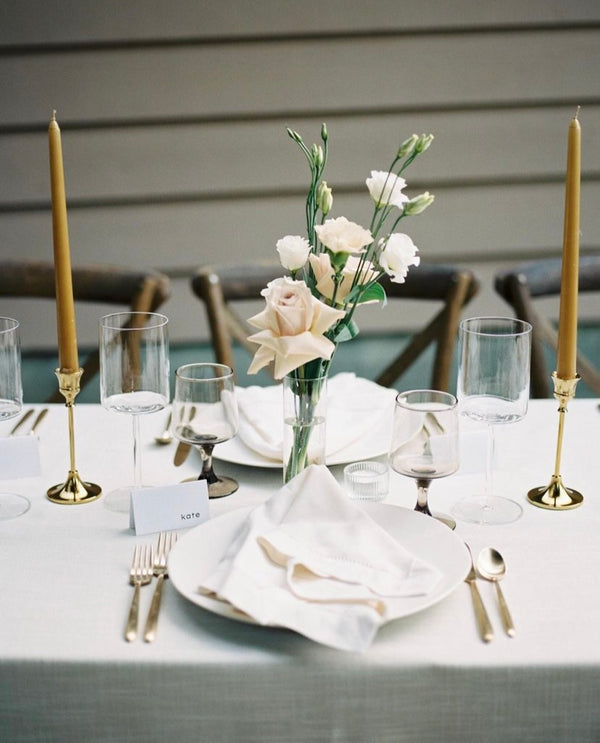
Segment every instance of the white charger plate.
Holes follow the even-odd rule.
[[[330,466],[345,464],[366,459],[371,459],[388,453],[391,436],[390,430],[381,430],[360,441],[346,447],[341,451],[326,457],[326,464]],[[282,461],[267,458],[251,449],[237,436],[216,446],[213,453],[214,459],[221,461],[239,465],[263,468],[282,468]]]
[[[441,601],[460,585],[467,575],[470,567],[470,558],[463,542],[453,531],[433,518],[402,507],[378,503],[361,505],[372,518],[407,550],[438,569],[443,575],[433,591],[426,595],[409,597],[399,597],[388,601],[388,612],[386,622],[413,614]],[[176,590],[186,599],[208,611],[232,619],[256,625],[254,619],[236,609],[229,604],[200,593],[198,589],[202,580],[216,568],[237,530],[252,509],[248,507],[232,511],[210,520],[196,527],[178,541],[170,553],[169,562],[169,576]]]

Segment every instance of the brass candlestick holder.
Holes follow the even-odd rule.
[[[82,481],[76,469],[75,460],[74,419],[73,411],[75,398],[80,390],[80,381],[83,370],[81,368],[75,371],[64,371],[60,369],[55,370],[59,383],[59,390],[65,398],[68,415],[70,454],[70,466],[66,482],[52,487],[47,491],[47,498],[55,503],[64,504],[76,504],[90,502],[97,499],[101,493],[101,487],[95,484]]]
[[[548,485],[531,489],[526,496],[533,505],[550,510],[566,510],[578,507],[583,501],[583,495],[579,492],[564,485],[560,473],[560,465],[565,415],[569,400],[574,397],[576,385],[579,380],[579,375],[572,379],[560,379],[555,371],[552,375],[554,387],[554,396],[559,402],[559,423],[554,473]]]

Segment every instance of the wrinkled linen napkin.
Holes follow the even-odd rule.
[[[340,373],[329,379],[327,385],[327,411],[326,456],[338,455],[362,437],[367,437],[373,432],[390,430],[393,413],[396,390],[380,386],[374,382],[358,377],[352,373]],[[281,384],[267,387],[252,386],[236,389],[239,414],[238,436],[249,449],[266,458],[282,462],[283,416],[283,395]]]
[[[392,598],[425,595],[433,590],[441,577],[439,570],[412,555],[375,522],[366,512],[349,500],[335,479],[324,465],[312,465],[292,480],[265,503],[251,511],[234,536],[215,570],[202,581],[199,591],[230,604],[263,625],[287,627],[313,640],[338,649],[364,651],[371,643],[379,627],[386,619],[387,602]]]

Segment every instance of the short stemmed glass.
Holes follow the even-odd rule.
[[[11,419],[22,411],[22,388],[19,325],[18,321],[11,318],[0,317],[0,421]],[[2,492],[0,496],[0,519],[9,519],[18,517],[28,511],[30,507],[30,500],[19,494]]]
[[[416,480],[417,488],[417,503],[414,510],[434,517],[453,529],[456,525],[452,517],[442,514],[432,514],[428,502],[428,494],[431,480],[445,477],[454,473],[459,467],[459,446],[457,400],[451,393],[434,390],[412,390],[398,394],[395,405],[392,438],[389,459],[391,467],[398,473]]]
[[[457,394],[461,414],[487,425],[486,489],[483,495],[470,496],[455,504],[453,512],[456,517],[468,522],[482,524],[505,524],[517,520],[522,515],[522,507],[513,500],[494,494],[493,483],[494,437],[494,425],[516,422],[524,417],[528,408],[530,376],[531,336],[532,326],[528,323],[514,318],[496,317],[478,317],[462,320],[459,329],[459,365]]]
[[[168,319],[162,314],[142,312],[118,312],[101,318],[99,328],[100,364],[100,393],[102,405],[108,410],[130,414],[133,422],[133,450],[134,488],[142,487],[139,429],[139,416],[161,410],[169,403],[169,386]],[[106,498],[106,505],[113,510],[129,511],[131,486],[108,494]]]
[[[238,431],[238,414],[233,372],[230,367],[221,364],[207,363],[193,363],[179,367],[176,371],[171,427],[173,435],[182,442],[198,447],[202,458],[202,470],[198,479],[207,481],[209,498],[216,498],[232,494],[238,489],[238,482],[230,477],[220,477],[214,471],[212,457],[214,445],[230,440]]]

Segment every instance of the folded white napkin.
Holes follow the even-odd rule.
[[[368,647],[386,616],[387,601],[396,597],[425,595],[434,589],[441,576],[438,570],[412,555],[369,517],[367,513],[348,499],[335,479],[324,465],[312,465],[287,484],[265,503],[252,511],[236,533],[214,572],[203,580],[200,591],[227,602],[263,625],[287,627],[316,641],[339,649],[362,651]]]
[[[358,440],[375,432],[389,429],[393,414],[394,402],[397,392],[350,373],[341,373],[328,380],[326,444],[326,456],[339,455]],[[282,462],[283,416],[283,392],[280,384],[267,387],[252,386],[236,390],[239,412],[239,425],[238,436],[246,446],[263,457]]]

